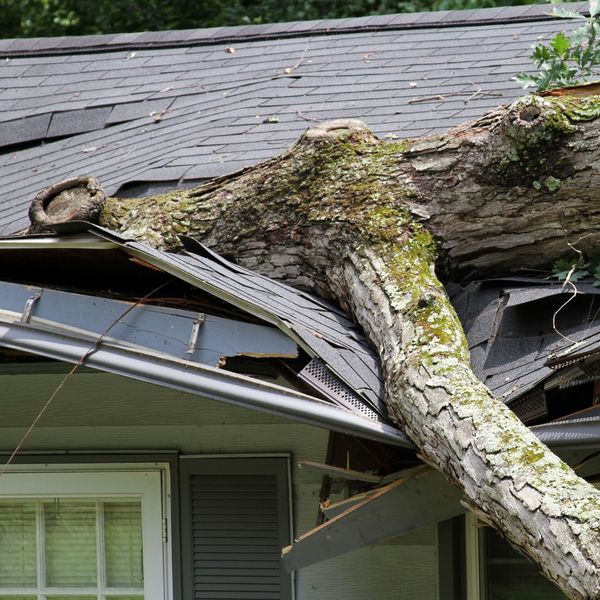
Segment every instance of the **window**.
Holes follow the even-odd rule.
[[[165,550],[162,532],[162,495],[160,470],[151,471],[85,472],[41,470],[37,472],[10,472],[0,477],[0,600],[166,600]]]
[[[288,458],[228,458],[183,459],[181,471],[182,537],[184,556],[184,599],[191,600],[226,598],[230,600],[290,600],[292,596],[291,577],[282,567],[280,557],[281,548],[290,543],[290,529],[288,487]]]
[[[465,520],[466,525],[465,536],[467,587],[466,600],[512,600],[518,598],[527,598],[527,600],[561,600],[565,598],[564,594],[544,577],[537,566],[519,553],[491,527],[482,525],[472,513],[467,513]]]
[[[486,584],[487,600],[512,600],[516,598],[526,598],[530,600],[559,600],[567,598],[562,592],[542,576],[538,567],[533,563],[513,549],[511,545],[493,530],[487,526],[484,531],[485,571],[484,577]]]

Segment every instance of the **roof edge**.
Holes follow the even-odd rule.
[[[550,12],[555,5],[549,4],[530,4],[511,7],[379,15],[354,18],[291,22],[271,24],[167,31],[42,38],[21,38],[0,40],[0,58],[19,58],[24,57],[139,50],[146,49],[164,49],[184,46],[189,47],[299,37],[309,35],[331,35],[355,33],[369,31],[393,31],[470,26],[479,26],[557,20]],[[586,14],[588,7],[587,2],[573,2],[561,6]]]

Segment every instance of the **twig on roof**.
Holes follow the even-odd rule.
[[[449,97],[454,97],[469,96],[464,102],[466,104],[472,100],[482,97],[501,97],[502,93],[490,92],[478,88],[475,92],[454,92],[442,95],[438,94],[412,99],[407,102],[409,104],[414,104],[439,101],[442,101]]]
[[[284,69],[284,73],[286,74],[290,74],[295,70],[301,65],[308,50],[309,45],[307,43],[301,55],[299,60],[292,67],[288,67]]]
[[[434,95],[430,96],[426,96],[414,99],[408,100],[407,104],[415,104],[428,102],[433,101],[442,101],[446,99],[446,96],[440,95]],[[449,96],[454,94],[448,94]]]
[[[587,237],[592,234],[586,234],[578,239],[574,244],[567,242],[567,245],[579,256],[578,260],[574,262],[565,279],[562,286],[563,291],[568,284],[572,288],[573,292],[571,296],[554,312],[552,320],[552,325],[555,332],[564,340],[568,341],[575,347],[579,345],[579,342],[569,337],[562,334],[557,328],[556,323],[556,319],[559,313],[577,296],[578,292],[577,286],[573,282],[571,278],[578,267],[584,263],[584,257],[582,251],[578,249],[575,245]]]
[[[296,111],[297,116],[298,116],[303,119],[310,122],[321,122],[322,120],[305,116],[301,111]]]
[[[570,280],[570,278],[575,269],[573,267],[568,274],[562,287],[563,290],[566,285],[570,285],[573,291],[572,295],[554,312],[552,319],[552,326],[554,330],[562,339],[571,343],[574,347],[578,345],[578,342],[568,336],[562,334],[558,329],[556,325],[556,319],[559,313],[577,296],[578,292],[577,286]]]

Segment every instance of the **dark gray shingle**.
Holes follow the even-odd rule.
[[[51,129],[44,134],[42,126],[30,124],[15,138],[18,144],[56,135],[69,135],[68,143],[48,142],[44,147],[23,148],[0,158],[0,178],[5,206],[0,207],[0,228],[10,231],[22,225],[31,195],[63,176],[92,171],[114,192],[148,172],[157,178],[160,168],[187,167],[183,178],[204,179],[255,163],[284,149],[315,119],[326,120],[345,116],[364,119],[378,135],[391,134],[408,137],[439,132],[514,98],[521,91],[509,76],[528,66],[529,45],[541,36],[572,23],[548,20],[546,7],[519,7],[515,8],[405,15],[202,30],[0,42],[0,52],[19,51],[8,62],[0,63],[0,122],[30,118],[51,118]],[[157,125],[149,115],[167,110]],[[27,186],[17,182],[23,172],[28,174]],[[238,140],[231,132],[248,133],[248,138]],[[277,123],[262,124],[268,117],[280,119]],[[219,148],[207,160],[207,148]],[[430,96],[439,96],[441,100],[428,102]],[[492,96],[474,93],[487,90]],[[225,52],[231,45],[237,52]]]

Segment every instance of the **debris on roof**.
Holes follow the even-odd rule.
[[[464,327],[469,344],[474,372],[494,393],[508,404],[527,423],[557,418],[585,408],[598,400],[600,392],[595,390],[595,382],[600,381],[600,289],[591,282],[576,282],[576,292],[559,282],[552,282],[546,279],[521,277],[470,283],[464,286],[450,286],[450,295]]]

